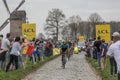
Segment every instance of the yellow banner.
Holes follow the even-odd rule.
[[[55,55],[59,55],[60,53],[60,48],[53,48],[53,53],[54,57]]]
[[[110,24],[102,24],[100,25],[96,25],[96,39],[99,35],[101,38],[101,40],[104,39],[106,43],[109,43],[110,39],[111,41],[110,30]]]
[[[28,40],[33,40],[31,39],[36,38],[36,24],[22,24],[22,36],[26,35]]]
[[[84,36],[79,36],[79,42],[84,42]]]

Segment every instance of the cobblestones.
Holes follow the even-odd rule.
[[[58,58],[54,60],[49,62],[49,63],[46,64],[41,68],[35,72],[30,74],[24,79],[22,80],[99,80],[94,73],[87,62],[86,62],[83,51],[82,53],[78,54],[79,55],[75,54],[71,57],[70,61],[68,61],[66,65],[66,69],[62,69],[61,64],[61,57]]]

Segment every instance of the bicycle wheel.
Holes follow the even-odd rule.
[[[65,55],[63,58],[62,65],[63,69],[65,69],[66,59]]]

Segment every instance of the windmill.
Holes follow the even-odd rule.
[[[21,7],[25,1],[26,0],[22,0],[18,6],[12,11],[14,12],[10,12],[8,5],[6,0],[3,0],[3,2],[9,15],[11,15]],[[0,31],[6,27],[10,21],[11,20],[10,17],[6,19],[4,23],[0,26]]]

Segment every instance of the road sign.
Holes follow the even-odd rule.
[[[36,38],[36,24],[22,24],[22,36],[26,35],[28,40],[33,40],[31,39]]]
[[[102,24],[100,25],[96,25],[96,39],[99,35],[101,38],[102,39],[104,39],[106,43],[110,43],[109,42],[111,38],[110,33],[110,24]]]

